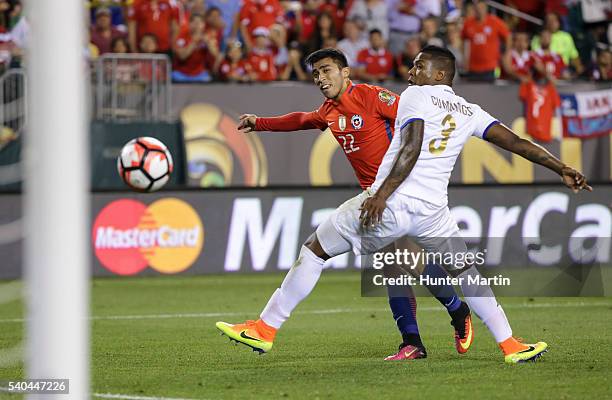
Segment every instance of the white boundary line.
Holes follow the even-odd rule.
[[[187,313],[165,314],[128,315],[94,316],[89,320],[137,320],[160,319],[202,318],[225,317],[252,315],[257,314],[257,312],[227,312],[223,313]],[[597,302],[593,303],[583,302],[575,302],[571,303],[550,303],[518,304],[508,304],[503,306],[504,309],[519,309],[524,308],[529,309],[548,308],[601,307],[612,306],[612,302]],[[371,312],[383,312],[389,310],[384,308],[340,308],[336,309],[326,309],[298,311],[294,314],[335,314],[348,313]],[[24,322],[27,320],[19,317],[14,319],[0,319],[0,323],[19,323]],[[424,307],[418,307],[417,310],[426,311],[430,311],[443,310],[442,306],[426,306]]]

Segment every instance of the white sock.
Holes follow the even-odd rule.
[[[273,294],[259,317],[267,324],[279,330],[282,325],[289,317],[291,313],[298,304],[308,296],[318,281],[323,268],[324,260],[316,256],[311,250],[302,245],[298,259],[293,265],[280,286]]]
[[[502,308],[498,303],[490,287],[488,286],[468,285],[468,276],[481,276],[474,266],[470,268],[457,277],[462,278],[461,288],[467,303],[470,308],[482,321],[487,327],[495,338],[496,342],[501,343],[512,336],[512,330],[505,314]]]

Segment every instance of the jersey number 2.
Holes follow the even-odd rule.
[[[345,135],[338,135],[339,139],[341,139],[344,152],[347,154],[354,152],[360,149],[360,147],[354,147],[355,138],[354,138],[353,134],[347,134]]]
[[[430,153],[435,154],[439,154],[445,151],[449,139],[451,134],[456,128],[456,124],[454,119],[450,113],[442,121],[442,125],[443,129],[441,132],[442,138],[436,138],[432,139],[429,143],[429,149]],[[440,142],[437,144],[438,140]]]

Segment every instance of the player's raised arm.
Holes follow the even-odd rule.
[[[519,137],[507,127],[502,124],[495,124],[487,131],[486,140],[504,149],[521,156],[528,160],[548,168],[560,175],[564,184],[571,189],[575,193],[584,190],[592,191],[592,187],[588,185],[586,179],[583,174],[571,167],[566,165],[544,148],[528,140]]]
[[[361,222],[364,227],[370,226],[380,222],[384,211],[386,207],[386,200],[401,184],[409,175],[413,168],[419,156],[424,134],[424,121],[421,119],[412,119],[403,125],[400,132],[401,138],[401,146],[394,163],[388,175],[374,195],[365,200],[362,206],[360,218]]]
[[[246,133],[254,131],[275,131],[286,132],[311,129],[325,129],[327,126],[325,122],[319,115],[317,111],[311,112],[295,112],[287,114],[281,116],[264,118],[253,114],[245,114],[240,116],[240,122],[237,129],[241,132]]]

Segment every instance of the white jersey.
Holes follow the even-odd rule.
[[[372,189],[377,190],[389,174],[401,145],[401,129],[416,119],[424,120],[424,138],[418,159],[408,178],[396,189],[397,193],[420,199],[438,206],[447,206],[447,188],[454,165],[466,141],[472,136],[484,138],[488,129],[498,121],[477,105],[468,102],[463,98],[455,94],[451,87],[446,85],[420,86],[413,85],[404,90],[400,97],[395,125],[395,134],[378,170]]]

